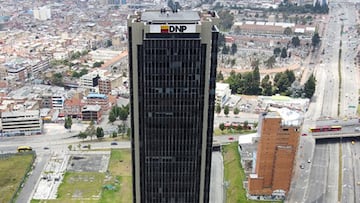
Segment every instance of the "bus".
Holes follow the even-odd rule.
[[[323,132],[336,131],[340,131],[342,128],[342,126],[320,126],[322,127],[318,127],[310,128],[310,132]]]
[[[18,152],[23,152],[32,151],[32,148],[29,146],[19,146],[17,149]]]

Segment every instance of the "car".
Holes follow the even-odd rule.
[[[233,137],[229,137],[228,140],[233,141],[235,139]]]
[[[83,145],[82,148],[89,148],[89,146],[87,145]]]
[[[302,163],[300,166],[301,169],[304,169],[304,165]]]
[[[116,142],[111,142],[111,145],[118,145],[118,143]]]
[[[307,136],[307,134],[305,133],[303,133],[302,136]]]
[[[311,163],[311,160],[309,158],[307,162],[310,163]]]
[[[356,144],[355,143],[354,139],[352,142],[351,140],[352,145]]]
[[[42,149],[47,150],[50,148],[45,146],[45,147]]]
[[[360,132],[360,127],[356,127],[355,130],[355,132]]]

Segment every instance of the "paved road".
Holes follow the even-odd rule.
[[[23,203],[30,202],[32,195],[40,177],[41,173],[49,159],[50,155],[51,154],[38,154],[36,159],[35,162],[35,167],[25,183],[16,201],[18,203]]]
[[[339,158],[339,144],[336,142],[321,141],[316,144],[313,160],[309,163],[306,162],[306,165],[311,165],[311,169],[309,181],[305,197],[303,202],[317,202],[336,203],[337,201],[338,187],[337,189],[338,181],[338,176],[339,172],[338,168]]]
[[[222,203],[223,201],[223,197],[224,193],[222,192],[223,190],[223,182],[224,180],[223,173],[224,175],[223,158],[221,152],[213,152],[212,154],[211,173],[210,192],[210,203]]]
[[[342,145],[342,166],[343,164],[342,171],[342,191],[341,202],[352,203],[358,202],[360,201],[356,201],[355,191],[356,183],[357,182],[355,178],[355,171],[357,171],[360,169],[354,167],[356,163],[354,158],[355,154],[354,155],[355,148],[356,146],[352,144],[350,139],[346,139],[348,140],[343,140]]]

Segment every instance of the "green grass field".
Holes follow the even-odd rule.
[[[100,202],[103,203],[110,203],[114,202],[121,203],[128,203],[132,202],[132,189],[131,166],[131,153],[129,149],[122,150],[112,150],[110,159],[109,168],[108,167],[111,177],[111,178],[104,183],[106,184],[115,185],[115,190],[103,190],[102,196]]]
[[[16,191],[22,180],[25,174],[27,169],[31,166],[33,157],[33,154],[17,154],[6,158],[0,159],[0,202],[9,202]]]
[[[255,201],[247,200],[246,195],[246,191],[243,187],[243,181],[246,178],[244,172],[243,168],[241,167],[240,160],[240,156],[238,152],[237,145],[238,147],[237,142],[224,146],[223,146],[224,168],[224,181],[228,181],[227,196],[227,203],[254,203],[259,201]]]
[[[225,135],[240,134],[245,134],[254,133],[257,131],[255,130],[242,130],[228,129],[224,129],[222,132],[219,128],[215,128],[214,131],[214,135],[216,136],[221,135]]]
[[[104,182],[105,174],[96,172],[66,172],[63,181],[58,190],[58,200],[64,202],[83,201],[83,200],[96,202],[100,199],[101,195],[102,186]]]
[[[107,173],[89,172],[66,172],[63,181],[60,186],[58,192],[58,198],[55,200],[32,200],[31,203],[69,203],[95,202],[98,203],[132,203],[132,189],[131,166],[131,153],[129,149],[124,149],[122,150],[111,150],[111,155]]]

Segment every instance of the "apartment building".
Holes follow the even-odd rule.
[[[261,136],[259,142],[256,157],[255,173],[250,175],[248,179],[248,193],[251,195],[271,195],[274,193],[281,193],[284,195],[289,191],[292,175],[294,161],[299,141],[300,130],[299,125],[292,125],[291,123],[285,122],[278,112],[267,112],[260,115],[259,121],[258,132]]]
[[[121,75],[112,75],[110,76],[105,76],[100,78],[99,81],[99,93],[107,95],[108,94],[112,92],[110,91],[116,88],[121,86],[122,84],[122,79]]]
[[[25,110],[21,111],[3,112],[2,112],[1,116],[2,126],[2,135],[5,136],[22,135],[26,135],[41,134],[43,129],[42,120],[40,116],[40,111],[38,110]]]

